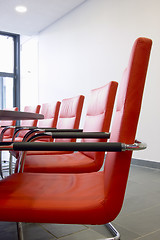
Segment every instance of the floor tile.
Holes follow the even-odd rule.
[[[132,164],[131,169],[129,176],[129,180],[137,182],[140,184],[141,183],[145,183],[146,185],[146,182],[150,182],[151,180],[151,182],[158,181],[159,183],[160,179],[160,169],[154,169],[138,166],[133,166]]]
[[[160,205],[160,200],[159,202],[160,196],[160,194],[154,193],[150,194],[146,194],[137,196],[137,195],[131,197],[126,197],[120,214],[124,216],[130,215],[130,214],[143,211],[143,210]]]
[[[51,233],[56,237],[58,238],[68,235],[72,234],[76,232],[83,231],[81,230],[85,230],[88,228],[82,225],[78,225],[62,224],[43,224],[44,229],[45,229]]]
[[[50,240],[52,237],[52,239],[56,239],[53,235],[44,229],[38,224],[23,224],[24,239],[29,240]]]
[[[157,230],[160,229],[160,205],[156,207],[152,207],[143,211],[134,213],[127,216],[125,216],[119,215],[115,221],[116,223],[125,228],[140,235],[141,236]]]
[[[140,235],[134,232],[123,227],[119,225],[118,225],[113,221],[114,226],[119,232],[121,237],[119,238],[122,240],[136,240],[134,239],[140,237]]]
[[[17,240],[17,228],[16,223],[0,222],[0,239],[4,240],[8,240],[12,239],[13,240]]]
[[[87,227],[97,232],[106,237],[112,237],[112,236],[108,230],[107,227],[106,227],[103,225],[86,225]]]
[[[93,230],[89,229],[85,230],[84,230],[80,232],[66,236],[61,238],[61,240],[101,240],[105,239],[104,236]]]
[[[157,230],[159,231],[153,232],[151,233],[139,238],[133,239],[136,240],[156,240],[160,239],[160,230]]]

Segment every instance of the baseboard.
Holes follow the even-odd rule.
[[[152,161],[144,160],[132,158],[131,164],[134,165],[136,165],[146,167],[160,169],[160,162],[156,162]]]

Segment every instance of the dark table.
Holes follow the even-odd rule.
[[[44,116],[41,114],[26,112],[18,111],[4,110],[0,110],[0,120],[29,120],[40,119],[44,119]]]

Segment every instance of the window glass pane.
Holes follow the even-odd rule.
[[[8,109],[13,107],[13,78],[4,77],[0,77],[0,109],[4,109],[6,108]]]
[[[14,67],[14,42],[12,37],[6,36],[1,35],[0,38],[0,54],[1,52],[0,57],[0,72],[4,72],[13,73]]]

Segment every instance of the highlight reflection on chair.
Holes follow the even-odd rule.
[[[0,203],[1,208],[0,221],[31,222],[35,222],[69,224],[106,224],[115,219],[119,213],[121,209],[124,197],[131,160],[132,151],[123,151],[121,152],[108,152],[107,154],[103,171],[88,173],[74,174],[76,173],[66,174],[20,173],[14,174],[0,181],[0,190],[1,194]],[[110,142],[113,142],[113,146],[120,142],[128,144],[126,145],[120,144],[123,150],[129,145],[134,143],[136,131],[140,110],[145,80],[152,41],[145,38],[140,38],[135,41],[132,51],[128,66],[123,75],[123,83],[119,93],[121,97],[118,100],[116,111],[113,123],[113,129],[111,135]],[[39,143],[14,143],[12,147],[16,150],[24,147],[24,150],[28,150],[30,145],[30,147]],[[103,144],[107,147],[112,143],[93,143],[93,145]],[[54,143],[42,143],[46,148],[48,144],[54,146]],[[69,144],[80,145],[82,143],[66,143]],[[112,239],[119,239],[118,235]],[[91,146],[90,151],[94,151]],[[19,238],[22,239],[21,233]]]

